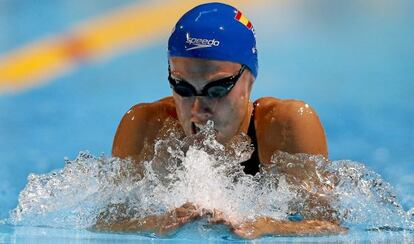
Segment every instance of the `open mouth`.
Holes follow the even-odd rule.
[[[200,132],[204,126],[205,125],[203,125],[196,123],[192,122],[191,124],[192,134],[196,134]]]

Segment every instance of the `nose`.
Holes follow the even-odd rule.
[[[193,104],[191,110],[192,119],[196,122],[205,122],[211,118],[212,116],[212,110],[211,105],[207,98],[206,98],[199,96],[195,96]]]

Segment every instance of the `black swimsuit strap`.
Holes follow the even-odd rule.
[[[259,160],[258,153],[257,140],[256,136],[254,123],[255,105],[253,105],[253,110],[249,125],[249,126],[247,134],[251,139],[252,144],[254,147],[254,151],[250,159],[246,161],[241,163],[242,166],[244,166],[244,172],[247,174],[255,175],[259,170],[260,161]]]

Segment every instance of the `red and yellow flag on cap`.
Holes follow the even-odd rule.
[[[252,23],[248,20],[246,16],[243,15],[241,11],[237,11],[235,18],[237,20],[244,25],[249,29],[252,29],[253,27]]]

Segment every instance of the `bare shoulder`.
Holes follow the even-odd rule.
[[[255,101],[255,126],[258,143],[260,160],[264,162],[269,162],[274,152],[279,150],[291,153],[298,153],[321,154],[327,157],[327,145],[324,130],[316,111],[309,105],[303,101],[290,99],[279,99],[271,97],[264,97]]]
[[[131,119],[135,116],[138,116],[139,118],[144,119],[144,122],[148,122],[155,123],[163,118],[170,117],[176,117],[175,105],[172,97],[167,97],[160,100],[150,103],[143,103],[137,104],[130,108],[126,113],[123,118],[130,119],[124,122],[128,123],[129,121],[133,121],[136,119]],[[143,121],[130,122],[136,124],[137,122],[140,123]]]
[[[141,153],[145,143],[150,143],[159,135],[161,130],[167,121],[173,121],[177,119],[175,107],[172,97],[167,97],[155,102],[136,104],[125,113],[117,129],[114,139],[112,150],[112,155],[123,158],[131,156],[129,157],[137,158]]]
[[[310,120],[318,118],[316,111],[308,104],[303,101],[299,100],[289,99],[281,99],[270,97],[264,97],[255,101],[255,106],[256,114],[260,116],[261,119],[267,120],[275,122],[294,123],[294,122],[301,123],[306,123]],[[284,120],[282,121],[275,121],[276,116],[278,117],[283,116]]]

